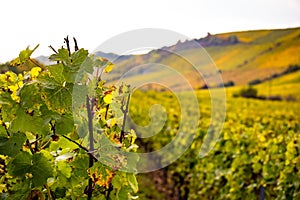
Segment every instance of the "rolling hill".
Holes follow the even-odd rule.
[[[169,70],[162,70],[163,67],[174,70],[181,74],[194,88],[202,87],[205,83],[214,86],[220,85],[219,79],[214,78],[220,73],[224,83],[232,82],[236,85],[245,85],[254,80],[264,80],[276,74],[280,74],[291,65],[300,65],[300,28],[292,28],[288,29],[263,30],[236,32],[212,35],[208,33],[207,37],[182,42],[178,40],[178,43],[171,46],[158,49],[142,55],[133,55],[119,56],[115,54],[99,52],[95,54],[112,60],[116,66],[109,78],[112,80],[118,80],[126,72],[130,71],[125,77],[125,79],[137,82],[142,82],[145,80],[159,80],[164,79],[164,83],[171,83],[175,87],[185,89],[181,81],[177,81],[177,76],[175,72],[166,72]],[[197,70],[201,71],[202,76],[198,76]],[[214,63],[218,70],[213,69]]]

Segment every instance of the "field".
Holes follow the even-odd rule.
[[[168,167],[149,174],[141,174],[138,178],[141,187],[140,196],[146,199],[180,199],[225,199],[257,199],[263,196],[267,199],[298,199],[300,195],[299,191],[300,175],[300,151],[299,146],[300,142],[299,131],[300,117],[298,112],[300,108],[299,102],[274,101],[239,98],[232,98],[233,94],[238,88],[227,89],[226,112],[226,120],[220,137],[213,150],[203,158],[199,158],[199,151],[211,117],[208,91],[203,90],[196,92],[199,100],[201,116],[194,142],[181,158]],[[174,117],[174,111],[177,107],[174,98],[170,98],[170,93],[161,93],[147,92],[145,93],[136,93],[135,97],[146,104],[135,104],[135,113],[139,111],[141,116],[145,116],[151,104],[161,103],[169,113],[169,118],[163,130],[173,130],[178,122],[178,117]],[[150,139],[143,139],[140,144],[146,145],[146,149],[158,150],[173,139],[175,133],[163,131],[155,137]],[[143,122],[137,115],[132,117],[144,125],[150,122]],[[281,85],[274,91],[284,91],[287,86]],[[288,94],[297,95],[298,91],[294,90]],[[263,85],[257,87],[263,88]]]

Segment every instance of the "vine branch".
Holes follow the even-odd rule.
[[[63,137],[71,142],[72,142],[77,145],[77,146],[85,151],[90,155],[91,154],[92,155],[94,160],[97,161],[99,160],[92,154],[91,153],[87,148],[83,146],[79,143],[64,135],[61,136]]]
[[[124,109],[122,104],[121,110],[122,110],[124,115],[123,120],[122,128],[120,136],[120,142],[121,144],[125,136],[125,132],[126,122],[127,116],[129,105],[130,98],[130,94],[129,92],[128,96],[125,109]]]
[[[89,167],[92,167],[94,162],[93,155],[94,149],[94,145],[93,128],[93,114],[92,112],[95,99],[93,98],[90,99],[88,95],[87,95],[86,99],[86,103],[88,118],[88,125],[90,146],[89,152],[90,150],[89,159]],[[92,178],[89,178],[87,193],[88,195],[88,200],[89,200],[92,198],[93,188],[93,182]]]

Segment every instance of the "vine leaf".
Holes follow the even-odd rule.
[[[8,170],[9,174],[13,176],[24,177],[26,173],[30,172],[31,163],[32,159],[32,156],[27,152],[21,152],[17,155],[16,155],[14,159],[10,162]]]
[[[32,155],[27,152],[21,152],[10,162],[9,166],[8,171],[10,175],[15,176],[22,178],[27,174],[31,174],[32,176],[32,182],[35,187],[38,187],[44,185],[47,181],[48,178],[52,176],[53,172],[53,170],[50,164],[46,158],[44,157],[42,153],[37,153],[33,155]]]
[[[81,50],[76,51],[71,55],[72,61],[72,69],[77,71],[84,61],[87,59],[88,55],[88,51],[84,49],[79,49]]]
[[[72,94],[73,84],[59,81],[57,80],[61,80],[59,77],[50,75],[48,73],[44,73],[40,75],[38,80],[43,86],[41,94],[44,102],[47,106],[49,110],[63,114],[64,113],[71,112],[72,108]]]
[[[57,120],[55,124],[56,132],[57,134],[62,135],[68,135],[66,134],[70,133],[74,131],[74,124],[73,119],[71,115],[64,115],[58,119]]]
[[[21,103],[22,107],[27,108],[34,108],[35,105],[42,103],[42,102],[37,84],[26,84],[28,85],[24,85],[20,91],[20,93]]]
[[[12,132],[21,132],[25,133],[26,131],[38,134],[43,134],[45,130],[44,121],[43,119],[39,117],[33,116],[31,114],[27,114],[25,110],[21,108],[19,108],[16,113],[16,118],[13,120],[10,129],[11,127]]]
[[[111,63],[107,63],[109,64],[105,67],[104,71],[105,73],[109,73],[111,70],[112,72],[112,70],[114,66],[115,65]]]
[[[69,51],[66,49],[62,48],[60,49],[59,49],[57,54],[54,54],[49,57],[49,60],[54,61],[59,61],[63,63],[65,65],[69,65],[71,62],[69,55]]]
[[[109,168],[105,166],[100,162],[96,162],[89,170],[89,175],[92,179],[94,183],[100,186],[102,186],[108,188],[110,183],[111,183],[112,179],[114,175],[114,174]]]
[[[14,66],[20,65],[26,63],[30,58],[30,57],[34,51],[38,48],[39,44],[33,49],[34,50],[29,49],[29,45],[25,50],[23,50],[19,53],[19,57],[15,59],[11,62],[11,65]]]
[[[63,85],[63,84],[65,80],[65,79],[63,75],[63,71],[64,69],[62,64],[58,64],[56,65],[52,65],[48,67],[49,73],[50,71],[51,76],[55,81],[61,85]]]
[[[128,182],[132,189],[133,189],[134,193],[137,193],[138,191],[138,183],[134,174],[127,174]]]
[[[26,139],[26,137],[24,134],[20,133],[15,133],[17,134],[13,134],[10,138],[1,138],[0,141],[0,153],[1,155],[14,156],[18,154],[22,148],[23,145]]]
[[[37,153],[33,155],[32,164],[30,170],[33,176],[33,183],[35,187],[41,186],[45,184],[47,181],[47,179],[53,175],[53,171],[52,167],[48,161],[44,156],[42,153]]]
[[[68,178],[70,178],[72,174],[72,169],[70,165],[66,162],[64,161],[59,161],[61,162],[57,162],[57,165],[58,169],[62,174]]]

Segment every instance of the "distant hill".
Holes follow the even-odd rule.
[[[300,28],[247,31],[224,33],[215,35],[208,33],[206,37],[202,38],[184,41],[179,41],[173,45],[150,51],[149,53],[140,55],[119,55],[109,52],[96,51],[95,56],[100,56],[106,58],[114,63],[115,67],[108,78],[112,81],[118,80],[125,72],[129,72],[124,78],[133,82],[141,82],[147,79],[159,80],[164,79],[165,83],[170,82],[179,89],[186,89],[181,80],[177,78],[173,72],[172,73],[162,70],[164,66],[168,66],[177,71],[184,77],[188,79],[193,88],[201,88],[206,84],[204,80],[208,80],[212,87],[221,84],[218,81],[214,82],[214,76],[220,72],[225,85],[245,85],[255,82],[259,83],[270,79],[270,77],[276,78],[280,75],[291,66],[300,66]],[[42,63],[49,64],[49,60],[45,56],[41,56],[35,59]],[[193,64],[202,71],[202,76],[192,67],[189,61],[193,61]],[[218,72],[212,70],[213,63],[217,66]]]
[[[41,63],[43,63],[45,65],[49,65],[54,63],[56,62],[51,62],[47,56],[39,56],[35,58],[35,59]]]
[[[196,61],[195,65],[205,71],[206,69],[210,72],[202,75],[208,80],[214,74],[209,70],[211,65],[207,58],[203,60],[203,55],[207,52],[220,71],[225,84],[228,82],[238,85],[246,85],[255,80],[265,80],[269,77],[281,73],[292,65],[296,65],[300,66],[300,28],[291,28],[289,29],[263,30],[236,32],[226,33],[213,35],[209,33],[206,37],[198,39],[189,40],[182,42],[181,41],[171,46],[151,51],[147,54],[139,55],[128,55],[124,57],[118,57],[114,54],[113,58],[108,54],[102,52],[101,56],[112,60],[116,65],[116,70],[112,72],[115,74],[109,77],[113,79],[117,79],[125,72],[148,63],[158,63],[166,66],[170,66],[174,69],[179,70],[184,76],[188,77],[190,82],[194,88],[198,88],[204,85],[203,77],[199,77],[192,68],[188,60]],[[130,74],[130,79],[138,81],[149,76],[159,76],[154,74],[148,66],[141,67]],[[172,81],[172,77],[161,76]],[[180,83],[175,82],[179,87]],[[218,85],[217,81],[214,85]]]

